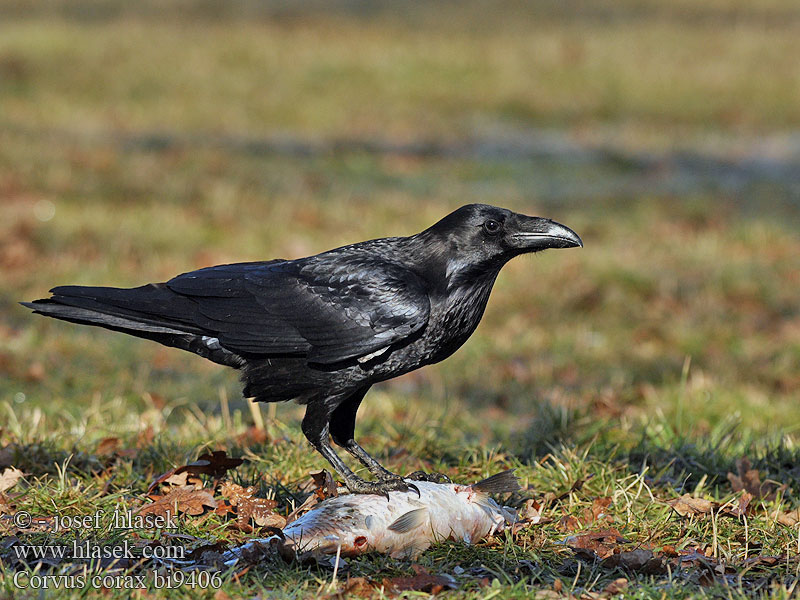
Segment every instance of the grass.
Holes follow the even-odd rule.
[[[492,140],[556,129],[578,140],[610,134],[638,152],[779,134],[797,124],[800,86],[794,58],[800,20],[792,2],[721,2],[601,3],[592,6],[505,3],[490,15],[479,5],[425,7],[403,14],[383,4],[366,15],[339,5],[309,15],[266,4],[193,5],[181,13],[148,5],[50,3],[46,10],[7,1],[0,8],[0,163],[0,457],[26,473],[0,505],[2,596],[38,597],[39,591],[13,588],[7,543],[12,534],[32,543],[67,542],[49,532],[13,532],[7,514],[26,510],[37,516],[82,515],[140,504],[153,477],[218,447],[248,460],[228,476],[278,500],[281,513],[303,498],[298,487],[324,463],[302,439],[296,405],[263,408],[267,438],[252,436],[253,412],[241,398],[235,374],[182,353],[116,334],[33,317],[16,304],[61,283],[137,285],[210,264],[306,255],[360,239],[417,232],[462,203],[482,201],[555,218],[581,233],[587,248],[517,259],[500,276],[483,322],[469,342],[448,361],[373,388],[359,415],[360,440],[396,471],[439,470],[467,483],[510,466],[516,468],[526,490],[507,502],[542,501],[545,523],[471,547],[450,543],[426,551],[417,561],[430,572],[452,574],[460,584],[451,597],[611,596],[610,583],[626,578],[625,598],[790,597],[796,590],[799,529],[778,523],[774,514],[798,508],[800,411],[797,192],[767,185],[738,194],[700,187],[676,195],[650,191],[646,184],[621,198],[603,192],[606,182],[630,174],[629,164],[597,165],[514,156],[481,159],[363,151],[258,152],[236,143],[240,139],[361,140]],[[268,559],[237,578],[223,572],[221,592],[183,587],[171,594],[206,597],[306,597],[342,591],[347,575]],[[704,554],[667,573],[650,574],[609,566],[572,550],[567,539],[612,526],[630,541],[621,547]],[[754,502],[745,520],[712,513],[681,518],[665,503],[688,493],[733,506],[743,495],[730,481],[744,458],[781,492]],[[350,576],[382,580],[412,574],[410,562],[370,555],[350,561]],[[181,532],[199,540],[237,542],[248,537],[214,516],[182,521]],[[598,497],[613,500],[602,519],[586,519]],[[576,199],[558,191],[580,185],[595,192]],[[61,590],[57,597],[95,597],[102,592]],[[117,455],[101,451],[107,438],[119,439]]]

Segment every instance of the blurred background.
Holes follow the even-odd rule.
[[[15,302],[38,298],[58,284],[137,286],[211,264],[307,255],[362,239],[415,233],[464,203],[483,202],[560,220],[581,234],[586,248],[516,259],[501,274],[482,325],[464,348],[445,362],[375,388],[358,421],[367,447],[393,449],[411,446],[425,461],[464,461],[465,447],[492,448],[520,458],[541,456],[560,441],[654,448],[707,445],[729,438],[795,447],[800,424],[800,5],[791,0],[450,2],[176,1],[0,1],[0,426],[27,440],[56,435],[79,448],[108,435],[132,436],[146,426],[169,432],[180,446],[182,423],[222,414],[220,430],[196,430],[196,444],[252,422],[234,373],[176,350],[117,334],[33,317]],[[270,423],[301,443],[296,406],[284,405],[269,413]]]

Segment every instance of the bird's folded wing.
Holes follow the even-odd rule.
[[[234,352],[268,355],[273,354],[304,354],[310,362],[328,364],[367,356],[404,340],[427,325],[431,303],[420,278],[400,265],[376,258],[344,257],[328,260],[323,255],[297,261],[277,261],[269,263],[246,263],[211,267],[178,276],[165,284],[172,292],[192,298],[198,305],[193,318],[198,326],[218,338],[222,346]]]

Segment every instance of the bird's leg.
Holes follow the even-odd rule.
[[[302,423],[302,430],[315,449],[320,452],[343,479],[346,486],[352,493],[377,494],[387,496],[389,491],[407,491],[411,488],[399,476],[377,482],[370,482],[362,479],[346,466],[330,445],[330,439],[331,416],[336,405],[331,406],[327,403],[310,403],[307,407],[305,416]]]
[[[386,469],[362,447],[354,439],[355,420],[358,408],[369,387],[365,387],[352,394],[336,407],[331,416],[330,423],[330,432],[334,442],[352,455],[378,479],[386,481],[400,479],[400,476]]]

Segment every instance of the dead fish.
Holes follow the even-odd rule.
[[[252,542],[266,545],[280,543],[292,549],[295,553],[332,554],[352,556],[372,551],[385,553],[395,558],[415,558],[435,542],[450,540],[474,543],[504,529],[506,525],[515,523],[518,515],[515,509],[497,504],[488,494],[518,491],[520,487],[512,469],[490,477],[472,485],[413,481],[420,491],[419,497],[415,491],[389,491],[389,502],[384,496],[347,494],[327,499],[285,527],[283,531],[285,541],[279,541],[277,537],[254,541],[229,552],[225,558],[232,563]]]

